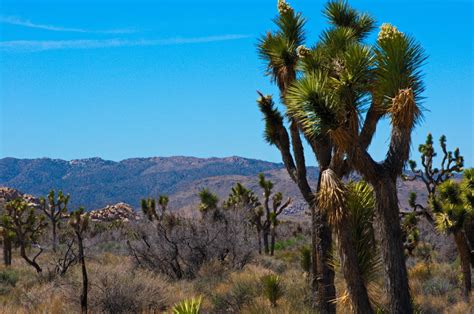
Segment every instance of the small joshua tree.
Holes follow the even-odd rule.
[[[88,278],[86,265],[85,261],[84,246],[83,241],[86,231],[88,227],[89,219],[89,214],[84,214],[84,210],[85,209],[81,208],[70,214],[69,224],[72,228],[76,236],[77,241],[78,245],[78,259],[81,264],[82,280],[82,290],[80,298],[81,307],[81,311],[83,314],[87,314],[88,310]]]
[[[207,189],[202,189],[199,193],[200,203],[199,208],[201,212],[205,214],[212,210],[216,210],[218,206],[219,199],[218,199],[217,195],[211,192]]]
[[[70,194],[64,195],[61,190],[58,191],[57,198],[55,196],[55,191],[51,190],[47,196],[47,200],[43,197],[40,198],[40,207],[43,212],[51,223],[52,231],[52,241],[53,251],[56,252],[57,248],[57,230],[60,226],[60,222],[64,219],[67,212],[67,206],[70,198]]]
[[[411,159],[409,163],[411,174],[401,176],[406,181],[421,180],[424,184],[428,193],[428,204],[421,204],[417,199],[417,193],[411,192],[408,200],[409,206],[413,209],[413,213],[403,214],[402,227],[405,251],[408,255],[412,255],[413,251],[419,243],[419,232],[417,225],[419,219],[418,216],[424,216],[429,223],[434,224],[433,209],[429,207],[430,200],[434,197],[439,186],[444,182],[450,179],[456,173],[463,172],[464,160],[460,154],[459,147],[452,151],[448,151],[446,143],[446,136],[442,135],[439,140],[440,146],[443,153],[440,168],[434,166],[434,159],[437,155],[434,147],[433,136],[429,133],[424,144],[420,144],[418,149],[421,155],[421,169],[417,168],[417,162]]]
[[[35,214],[35,209],[22,199],[16,199],[5,204],[5,214],[0,217],[0,225],[4,230],[10,234],[14,234],[15,239],[18,243],[20,247],[20,256],[39,273],[41,273],[42,269],[36,261],[43,251],[43,248],[36,243],[39,237],[47,226],[44,216]],[[38,253],[32,257],[28,257],[27,249],[33,246],[39,249]]]
[[[232,187],[231,192],[228,198],[224,203],[224,208],[237,210],[242,209],[244,210],[250,223],[254,226],[256,230],[258,242],[258,251],[260,255],[262,252],[262,224],[263,208],[255,193],[240,183],[236,183],[235,187]]]
[[[283,211],[283,210],[289,206],[291,202],[291,198],[288,198],[283,204],[283,196],[281,192],[273,193],[273,189],[274,185],[270,180],[266,180],[264,174],[261,173],[259,176],[259,184],[263,191],[263,195],[264,199],[263,205],[264,215],[265,213],[264,221],[262,225],[263,237],[264,248],[265,254],[269,254],[273,256],[274,252],[276,236],[276,229],[279,222],[278,217]],[[273,204],[270,207],[270,198]],[[269,236],[271,241],[269,244]]]
[[[430,199],[434,196],[439,185],[452,177],[456,173],[463,172],[464,160],[460,153],[459,148],[455,148],[454,152],[447,150],[446,140],[446,136],[442,135],[439,140],[443,155],[440,168],[434,167],[434,159],[437,155],[433,145],[433,136],[429,132],[425,144],[419,145],[419,151],[421,155],[421,162],[423,169],[418,169],[417,164],[413,159],[408,162],[413,175],[404,175],[403,179],[407,181],[413,181],[418,179],[422,180],[426,187],[428,194],[428,199]],[[415,192],[411,192],[409,199],[409,204],[413,209],[415,211],[423,215],[432,223],[434,222],[431,214],[427,207],[417,202],[417,196]]]
[[[437,229],[441,232],[453,235],[457,250],[460,258],[463,278],[463,283],[464,287],[463,292],[465,297],[469,299],[472,286],[471,279],[471,254],[469,245],[463,229],[464,222],[472,216],[474,208],[474,168],[464,170],[464,176],[462,182],[458,183],[450,179],[439,185],[437,193],[431,200],[431,206],[435,214],[435,224]]]
[[[169,200],[168,196],[162,195],[160,195],[158,199],[158,204],[160,207],[161,213],[158,213],[157,208],[157,204],[156,200],[152,198],[142,199],[141,202],[141,208],[143,212],[147,217],[150,221],[157,220],[162,220],[165,214]]]

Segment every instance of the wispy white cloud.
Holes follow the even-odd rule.
[[[134,33],[137,31],[133,29],[122,29],[100,30],[92,30],[80,28],[73,28],[51,25],[34,23],[29,20],[13,16],[0,16],[0,22],[4,24],[16,25],[30,28],[46,30],[58,32],[65,32],[84,33],[107,34],[121,34]]]
[[[0,42],[0,50],[16,52],[29,52],[50,50],[71,49],[82,49],[105,48],[121,47],[140,46],[154,46],[175,45],[192,44],[216,42],[243,39],[252,37],[251,35],[235,34],[222,35],[201,37],[194,37],[182,38],[182,37],[163,39],[142,39],[138,40],[120,39],[77,40],[25,40],[3,41]]]

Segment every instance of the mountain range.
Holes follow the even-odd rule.
[[[26,159],[6,158],[0,159],[0,185],[10,187],[35,196],[46,195],[50,189],[59,189],[71,194],[70,208],[82,206],[90,210],[121,202],[125,202],[138,209],[141,197],[156,197],[162,193],[170,196],[170,209],[190,211],[199,203],[197,194],[202,188],[207,188],[218,195],[221,200],[225,200],[235,182],[240,182],[261,195],[258,183],[258,174],[263,173],[275,183],[275,191],[279,191],[293,199],[292,208],[287,212],[296,214],[303,212],[305,205],[295,184],[291,181],[282,164],[234,156],[223,158],[202,158],[177,156],[171,157],[132,158],[116,162],[98,158],[78,159],[69,161],[49,158]],[[424,194],[421,182],[399,182],[400,207],[407,208],[406,198],[409,192],[415,189],[423,199]],[[317,167],[308,167],[309,183],[314,186],[318,171]]]

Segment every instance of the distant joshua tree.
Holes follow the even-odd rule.
[[[259,174],[259,184],[263,191],[263,195],[264,199],[263,203],[264,219],[261,227],[262,231],[264,247],[265,254],[269,254],[273,256],[275,247],[276,235],[276,229],[279,223],[278,217],[283,211],[283,210],[289,206],[292,200],[289,198],[283,203],[283,196],[281,192],[273,194],[273,190],[274,184],[270,180],[266,180],[264,174]],[[270,244],[269,241],[269,236],[270,238]]]
[[[53,251],[56,252],[57,250],[57,230],[60,226],[60,222],[64,219],[67,212],[68,211],[67,206],[70,199],[70,194],[64,195],[60,189],[56,199],[55,195],[55,191],[51,190],[47,196],[47,200],[43,197],[40,198],[40,207],[43,212],[51,223],[52,231],[52,239]]]
[[[37,244],[37,240],[47,226],[44,216],[35,214],[35,208],[31,206],[23,199],[17,199],[6,203],[5,208],[5,214],[1,216],[0,226],[7,232],[14,235],[15,241],[17,241],[20,247],[20,256],[39,273],[41,273],[42,269],[36,260],[43,253],[43,248]],[[35,246],[39,251],[32,257],[28,256],[28,249]]]
[[[86,263],[85,261],[84,246],[83,242],[86,230],[88,229],[89,221],[89,213],[84,213],[84,209],[81,208],[71,213],[69,220],[69,224],[72,228],[75,234],[77,240],[78,246],[78,259],[81,265],[82,279],[82,290],[80,298],[81,307],[81,311],[83,314],[87,314],[88,310],[88,290],[89,284]]]
[[[157,212],[156,200],[152,198],[142,199],[141,202],[141,208],[146,217],[151,221],[156,220],[162,220],[164,217],[167,210],[167,208],[169,201],[169,197],[164,195],[160,195],[158,199],[158,204],[160,207],[161,213]]]
[[[283,203],[283,196],[280,192],[273,194],[273,182],[266,180],[264,174],[259,174],[259,184],[263,191],[263,205],[259,200],[255,193],[238,182],[232,189],[228,198],[224,203],[224,208],[229,209],[244,209],[249,221],[255,226],[258,239],[258,250],[261,255],[262,252],[262,239],[265,254],[274,255],[275,246],[277,233],[276,230],[279,223],[278,217],[291,203],[290,197]]]

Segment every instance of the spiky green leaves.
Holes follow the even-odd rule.
[[[374,29],[375,21],[371,16],[366,13],[361,13],[350,7],[347,1],[338,0],[336,1],[330,1],[327,3],[323,13],[331,24],[337,27],[342,27],[349,28],[353,30],[358,39],[361,39],[365,37]]]
[[[264,190],[264,196],[265,198],[269,198],[272,193],[272,190],[274,185],[272,181],[268,180],[265,179],[265,175],[262,173],[260,173],[259,176],[259,183],[260,187]]]
[[[294,83],[288,90],[285,98],[287,103],[288,115],[296,119],[302,127],[303,131],[309,137],[322,135],[332,128],[338,127],[338,117],[341,107],[329,90],[329,84],[327,76],[320,72],[305,76]]]
[[[378,99],[379,103],[387,108],[391,106],[393,98],[397,96],[401,90],[411,89],[416,104],[420,101],[420,96],[424,89],[422,81],[422,75],[421,68],[427,59],[424,51],[420,44],[410,37],[405,34],[401,33],[392,26],[383,25],[375,51],[377,66],[377,71],[375,95]]]
[[[448,180],[444,182],[439,186],[437,196],[431,200],[431,205],[435,214],[435,220],[437,229],[441,232],[451,233],[454,232],[463,226],[465,220],[473,214],[474,194],[474,169],[466,169],[461,183],[456,182],[453,180]]]
[[[262,113],[264,117],[265,125],[264,138],[269,144],[279,146],[280,144],[280,131],[284,128],[283,119],[282,115],[275,106],[271,96],[269,95],[265,96],[261,94],[257,101],[259,108]]]
[[[202,189],[199,193],[200,203],[199,208],[201,212],[206,213],[211,210],[217,209],[218,203],[219,201],[218,196],[206,189]]]
[[[298,56],[296,52],[297,47],[303,44],[305,38],[304,27],[305,21],[300,13],[295,13],[286,1],[278,1],[278,7],[280,14],[276,17],[274,21],[278,29],[273,33],[269,32],[259,40],[258,49],[260,56],[267,64],[267,72],[277,84],[282,92],[284,91],[296,76],[296,68],[298,60]]]
[[[85,213],[84,207],[83,209],[82,207],[72,212],[69,219],[69,224],[77,234],[81,234],[81,235],[87,230],[89,225],[90,217],[89,213]]]

